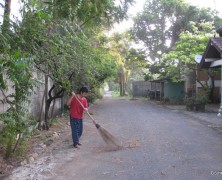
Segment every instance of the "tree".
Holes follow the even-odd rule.
[[[146,66],[145,57],[143,53],[136,50],[137,49],[132,48],[132,44],[131,43],[132,41],[130,35],[127,33],[120,34],[116,33],[110,38],[109,43],[109,47],[115,57],[116,61],[118,65],[118,80],[120,92],[120,96],[124,96],[126,95],[127,87],[127,82],[129,81],[130,75],[131,74],[135,72],[139,69],[141,69],[140,70]]]
[[[1,132],[0,141],[6,145],[6,157],[10,156],[11,152],[15,152],[15,151],[19,145],[21,140],[26,136],[27,128],[32,122],[30,117],[28,117],[27,108],[29,101],[28,97],[29,93],[33,90],[34,84],[32,77],[32,68],[31,63],[33,62],[34,58],[26,54],[23,54],[19,46],[14,46],[17,42],[17,38],[18,34],[12,31],[17,28],[17,24],[11,22],[9,17],[10,13],[10,7],[11,1],[5,1],[4,18],[3,23],[1,27],[0,40],[0,65],[1,63],[0,72],[0,86],[1,98],[0,100],[2,104],[7,104],[9,107],[6,112],[1,114],[0,120],[4,122],[5,126]],[[15,138],[17,135],[17,139]]]
[[[9,30],[10,26],[10,20],[11,6],[11,0],[5,0],[4,11],[2,28],[2,32]]]
[[[78,26],[77,30],[78,30],[85,27],[86,28],[90,28],[93,26],[99,26],[103,25],[108,26],[112,25],[114,22],[122,20],[127,17],[127,11],[130,5],[134,3],[134,1],[132,0],[117,1],[103,0],[90,1],[74,0],[57,0],[51,1],[49,0],[44,2],[48,3],[47,4],[45,11],[50,14],[55,18],[53,19],[64,19],[72,21],[77,22]]]
[[[158,73],[164,65],[164,62],[161,61],[162,54],[169,52],[174,45],[178,41],[180,33],[187,30],[190,31],[192,30],[189,22],[192,21],[199,23],[203,21],[209,22],[213,22],[214,26],[220,24],[221,20],[216,14],[216,12],[209,9],[199,8],[186,4],[184,0],[147,0],[144,7],[143,11],[137,15],[134,19],[134,25],[131,32],[136,41],[143,43],[147,51],[147,55],[152,63],[148,67],[152,74]]]
[[[81,83],[90,84],[89,82],[95,82],[95,79],[92,81],[81,81],[80,77],[89,75],[85,72],[92,72],[88,77],[95,78],[99,77],[92,74],[95,66],[94,60],[99,57],[96,55],[92,55],[97,52],[92,50],[92,45],[89,40],[93,34],[92,28],[100,27],[99,32],[102,30],[102,26],[107,25],[106,20],[110,23],[110,19],[119,20],[125,17],[128,8],[128,4],[132,2],[131,0],[124,1],[122,6],[117,6],[111,1],[103,1],[103,3],[99,1],[91,2],[65,0],[67,1],[47,1],[47,4],[35,3],[38,1],[29,1],[29,3],[25,5],[24,12],[23,26],[24,28],[22,34],[25,40],[24,49],[27,52],[36,56],[35,63],[36,68],[43,72],[53,81],[53,85],[51,89],[49,89],[47,97],[46,96],[45,123],[46,129],[48,129],[48,112],[52,101],[57,98],[62,98],[65,91],[71,87],[72,81]],[[97,66],[96,70],[103,66]],[[34,6],[36,10],[32,11]]]
[[[162,60],[163,60],[165,64],[165,68],[162,72],[162,77],[166,77],[170,78],[174,81],[179,81],[183,80],[185,76],[188,77],[192,74],[196,82],[197,80],[205,90],[208,89],[204,83],[203,85],[196,75],[196,63],[194,60],[195,55],[203,53],[209,40],[209,38],[214,36],[215,35],[215,31],[212,23],[210,22],[201,22],[203,23],[190,22],[190,26],[192,27],[192,32],[187,31],[183,32],[179,35],[179,41],[176,43],[174,48],[170,51],[162,56]],[[209,73],[209,77],[210,75],[212,79],[212,73]],[[214,86],[210,87],[213,91]]]
[[[109,76],[113,70],[109,69],[108,73],[103,70],[104,64],[109,65],[110,61],[107,51],[102,51],[103,48],[99,47],[92,48],[94,43],[93,38],[86,34],[90,32],[73,32],[76,26],[74,23],[67,21],[57,21],[54,23],[50,17],[46,16],[45,22],[50,22],[51,24],[45,24],[37,23],[43,19],[38,17],[44,16],[40,11],[39,14],[34,14],[35,19],[30,15],[23,21],[25,29],[20,32],[21,37],[23,37],[25,43],[22,46],[25,52],[36,56],[34,64],[37,69],[47,75],[53,82],[53,86],[47,92],[45,116],[45,128],[48,129],[49,111],[50,106],[53,101],[58,98],[62,98],[66,90],[67,91],[79,89],[79,86],[86,85],[98,84],[98,81],[102,82]],[[112,64],[110,67],[114,67]],[[48,26],[52,24],[52,26]]]
[[[204,53],[205,48],[207,43],[210,37],[214,36],[215,32],[214,28],[211,22],[201,22],[203,23],[189,22],[192,27],[192,32],[188,31],[186,31],[182,32],[179,36],[179,40],[175,45],[175,46],[172,50],[165,54],[163,54],[162,59],[164,61],[165,65],[165,69],[162,74],[162,76],[169,77],[177,81],[182,79],[183,73],[186,73],[187,66],[191,65],[191,67],[197,63],[194,60],[195,55]]]

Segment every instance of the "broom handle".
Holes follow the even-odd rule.
[[[89,117],[90,117],[93,122],[94,126],[95,125],[97,124],[94,119],[89,113],[88,110],[86,110],[86,109],[83,105],[78,98],[78,97],[75,96],[77,95],[74,96],[77,101],[78,101],[81,106],[87,113]]]

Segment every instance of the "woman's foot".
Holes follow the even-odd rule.
[[[73,144],[74,149],[75,148],[79,148],[78,144]]]

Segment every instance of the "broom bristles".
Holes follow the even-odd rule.
[[[100,126],[101,127],[97,128],[102,138],[107,144],[107,145],[112,146],[116,146],[114,147],[121,148],[122,146],[122,145],[119,140],[115,137],[108,131],[104,128]]]

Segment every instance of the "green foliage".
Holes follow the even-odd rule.
[[[210,102],[209,97],[206,95],[201,94],[197,94],[196,96],[189,97],[185,97],[184,100],[184,104],[188,106],[193,107],[197,105],[205,105]]]
[[[94,88],[96,89],[92,89],[94,90],[88,94],[87,99],[89,103],[94,103],[94,101],[98,99],[102,99],[104,92],[105,91],[101,88]]]
[[[135,50],[137,49],[132,48],[131,43],[132,40],[129,33],[124,33],[120,34],[116,33],[109,39],[109,44],[108,46],[113,55],[118,66],[118,75],[116,78],[115,82],[119,82],[119,88],[120,96],[125,96],[130,89],[128,88],[127,84],[132,80],[136,80],[135,77],[137,77],[139,73],[140,75],[142,71],[142,70],[146,65],[146,60],[144,52],[140,51]]]
[[[28,146],[28,138],[22,138],[20,141],[20,143],[15,152],[14,151],[15,155],[15,156],[20,157],[24,157],[22,158],[27,157],[26,151]]]
[[[2,122],[3,120],[4,125],[3,129],[0,132],[0,143],[5,147],[6,157],[6,158],[10,157],[12,152],[17,152],[17,150],[19,151],[20,146],[22,142],[32,134],[35,124],[34,119],[29,116],[26,116],[20,112],[20,114],[16,115],[18,114],[10,111],[9,109],[6,113],[4,113],[0,114],[0,118]],[[15,138],[17,137],[18,139]]]
[[[119,91],[116,91],[112,92],[112,97],[120,97],[120,95]]]
[[[153,75],[147,74],[144,76],[144,80],[147,81],[152,80],[153,77],[151,76]]]
[[[195,100],[195,104],[206,104],[210,102],[209,97],[206,95],[198,94],[197,96],[196,94]]]
[[[0,100],[2,104],[8,104],[9,106],[8,110],[4,113],[0,114],[0,119],[5,125],[4,129],[1,133],[1,138],[6,147],[6,156],[9,157],[12,151],[12,148],[14,152],[16,147],[13,149],[13,146],[15,142],[15,138],[17,134],[22,134],[26,130],[28,122],[26,118],[27,110],[27,106],[29,102],[28,95],[32,90],[35,84],[34,80],[32,78],[32,72],[31,63],[33,62],[34,58],[27,56],[21,52],[20,48],[7,49],[16,39],[16,35],[11,36],[10,38],[6,35],[2,34],[5,37],[4,42],[0,41],[1,45],[6,43],[9,44],[0,50],[5,53],[0,56],[0,65],[1,63],[0,70],[0,91],[2,95]]]
[[[119,91],[119,84],[114,82],[115,81],[112,80],[108,81],[108,86],[110,91]]]
[[[120,3],[118,6],[114,1],[106,0],[87,1],[79,0],[57,0],[47,4],[46,9],[47,12],[52,15],[55,19],[62,18],[68,19],[72,21],[78,21],[81,27],[83,24],[87,27],[100,25],[102,23],[109,24],[122,19],[126,17],[126,13],[129,7],[129,5],[133,3],[133,0],[128,0],[120,1]]]
[[[173,60],[170,62],[166,62],[162,59],[162,55],[166,54],[174,48],[179,40],[183,40],[183,38],[180,34],[183,32],[188,31],[192,34],[196,32],[191,22],[195,22],[196,30],[206,32],[206,28],[200,24],[203,22],[212,22],[213,26],[220,26],[222,21],[219,17],[216,12],[210,9],[199,8],[192,6],[188,4],[183,0],[147,0],[144,7],[143,11],[137,15],[134,19],[134,25],[131,32],[136,42],[142,42],[147,53],[150,63],[147,67],[152,75],[157,74],[162,74],[163,77],[168,76],[168,66],[172,68],[171,63],[175,65],[175,69],[170,72],[174,74],[178,74],[176,66],[182,65],[178,63],[176,58],[173,58],[174,54],[171,54]],[[193,51],[191,55],[182,55],[181,57],[186,62],[191,60],[195,52],[201,52],[203,48],[203,41],[202,37],[195,36],[197,37],[186,43],[184,39],[184,45],[187,47],[180,46],[181,50],[184,48],[185,51],[190,53]],[[189,45],[190,46],[194,47],[192,42],[198,42],[197,43],[201,41],[200,45],[196,46],[195,45],[195,49],[189,49]],[[188,34],[185,36],[189,36]]]
[[[94,28],[98,32],[102,31],[100,21],[106,18],[111,22],[111,18],[121,18],[125,17],[128,6],[132,1],[128,0],[121,2],[120,6],[116,6],[113,1],[100,1],[90,2],[80,1],[55,1],[44,4],[35,3],[33,4],[26,4],[28,11],[24,13],[22,25],[22,29],[19,30],[20,34],[24,40],[24,49],[30,53],[36,56],[35,64],[37,68],[44,73],[47,73],[57,87],[56,90],[63,89],[68,90],[74,87],[74,89],[78,89],[77,85],[81,86],[86,84],[89,85],[96,83],[94,86],[98,86],[98,84],[102,84],[105,79],[113,75],[116,71],[115,63],[112,62],[112,58],[109,54],[108,51],[101,47],[97,48],[94,41],[96,37],[92,28]],[[87,27],[82,30],[83,25]],[[36,10],[32,10],[34,5]],[[70,82],[75,82],[75,85],[74,85]]]
[[[199,24],[198,23],[190,22],[190,23],[192,27],[192,32],[187,31],[183,32],[179,35],[180,38],[178,42],[176,43],[174,48],[166,54],[162,55],[162,59],[165,63],[165,69],[163,75],[169,77],[175,81],[177,81],[181,80],[182,76],[186,74],[188,74],[196,69],[192,67],[197,63],[194,60],[195,55],[203,53],[206,47],[206,45],[210,37],[212,37],[215,33],[212,23],[207,22],[203,22]],[[190,69],[188,68],[191,67]]]
[[[99,41],[100,36],[90,29],[82,30],[78,30],[79,28],[77,23],[62,19],[56,19],[52,16],[46,15],[40,11],[32,12],[27,13],[24,17],[22,29],[18,31],[24,42],[23,47],[22,45],[24,51],[29,54],[33,54],[35,58],[34,64],[36,69],[45,74],[53,81],[53,92],[49,91],[49,98],[61,98],[65,90],[69,93],[72,91],[77,91],[81,86],[86,85],[90,87],[90,89],[96,89],[108,78],[114,75],[117,71],[117,67],[113,60],[113,59],[108,50],[98,44],[94,45]],[[101,31],[99,28],[97,32]]]
[[[58,123],[58,119],[56,118],[52,118],[51,120],[50,118],[49,125],[50,127],[57,124]]]

